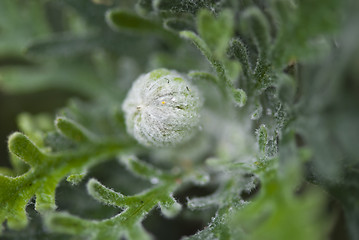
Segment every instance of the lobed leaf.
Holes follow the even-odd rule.
[[[67,118],[63,117],[57,117],[55,121],[55,125],[59,132],[68,138],[77,142],[88,142],[92,139],[94,138],[89,131],[86,130],[86,129],[75,122]]]
[[[129,227],[127,234],[128,238],[132,240],[147,240],[152,239],[151,235],[139,224],[135,224],[137,225],[133,225],[130,229]]]
[[[76,174],[72,174],[67,177],[66,180],[67,181],[71,183],[73,185],[78,185],[85,177],[87,173],[86,172],[84,173]]]
[[[197,210],[206,209],[220,205],[219,196],[217,195],[212,194],[212,195],[206,197],[202,197],[198,198],[187,199],[187,207],[191,210]]]
[[[98,80],[91,64],[89,61],[82,61],[78,64],[78,60],[71,59],[66,61],[56,61],[52,59],[47,59],[46,62],[42,62],[38,65],[24,66],[14,67],[16,66],[10,66],[2,68],[2,72],[0,82],[3,88],[6,92],[19,94],[22,93],[29,93],[51,88],[56,88],[75,91],[82,95],[90,97],[96,96],[104,87]]]
[[[217,239],[234,239],[238,236],[231,235],[229,226],[227,224],[229,223],[225,220],[228,218],[229,212],[227,207],[227,210],[224,208],[214,216],[208,226],[204,229],[191,236],[183,238],[185,240],[196,240]]]
[[[159,204],[165,216],[174,216],[180,209],[180,205],[172,198],[172,194],[179,186],[178,182],[176,178],[167,178],[164,183],[160,183],[156,186],[142,193],[129,197],[125,197],[102,185],[97,180],[91,179],[87,186],[89,193],[95,198],[105,204],[110,204],[121,208],[126,205],[126,209],[114,217],[107,219],[98,221],[90,220],[86,220],[64,213],[54,213],[47,216],[46,224],[52,231],[59,232],[63,232],[78,236],[83,236],[89,239],[117,239],[126,236],[130,239],[151,239],[150,235],[141,227],[141,222],[148,213]],[[66,224],[67,220],[74,223],[75,227],[71,225]]]
[[[48,176],[46,179],[46,183],[42,183],[41,185],[38,189],[36,193],[36,201],[35,208],[38,212],[42,213],[48,211],[56,209],[55,198],[55,194],[56,188],[59,183],[57,178],[56,177]]]
[[[254,41],[257,46],[258,50],[261,55],[260,57],[265,59],[267,56],[270,49],[271,41],[270,31],[271,32],[270,26],[266,17],[258,7],[252,7],[247,9],[242,13],[241,20],[241,26],[243,31],[248,33],[254,40]]]
[[[91,223],[87,221],[78,217],[73,216],[67,213],[51,213],[47,215],[45,219],[45,223],[54,231],[76,235],[84,231],[90,227],[91,227]]]
[[[0,48],[0,57],[9,56],[19,56],[20,61],[20,57],[28,44],[28,42],[39,37],[43,37],[48,35],[50,31],[49,27],[46,22],[45,8],[42,2],[38,0],[22,3],[10,0],[4,0],[0,2],[0,27],[1,31]],[[28,22],[34,23],[29,26]]]
[[[7,219],[10,228],[23,228],[27,223],[25,208],[29,200],[35,195],[37,196],[36,209],[42,212],[55,208],[55,191],[56,187],[61,180],[72,172],[78,172],[110,156],[116,155],[125,147],[123,143],[111,143],[107,142],[84,146],[71,152],[68,151],[55,154],[45,153],[41,152],[27,137],[20,133],[14,133],[9,140],[9,149],[14,153],[32,166],[28,172],[15,178],[6,177],[0,175],[0,223]]]
[[[212,53],[212,52],[204,40],[202,39],[194,33],[190,31],[182,31],[181,33],[180,31],[180,36],[186,39],[191,40],[194,44],[203,54],[211,64],[214,69],[216,72],[218,77],[222,83],[220,81],[219,84],[226,87],[230,94],[233,98],[236,104],[241,107],[245,105],[247,98],[247,96],[244,90],[240,89],[235,89],[232,82],[229,78],[227,74],[227,72],[222,62],[218,60],[217,59]]]
[[[235,101],[238,105],[239,107],[243,107],[246,104],[247,100],[247,95],[245,91],[241,89],[232,89],[232,93]]]
[[[253,80],[255,80],[255,82],[254,86],[258,93],[262,92],[270,86],[271,86],[272,82],[271,67],[270,63],[267,63],[264,59],[260,58],[257,62],[256,66],[254,70]]]
[[[265,125],[263,123],[256,132],[258,144],[260,152],[263,154],[265,153],[265,151],[268,139],[268,135],[267,131],[268,131]]]
[[[219,84],[217,77],[216,77],[209,73],[205,72],[191,71],[188,75],[191,79],[191,80],[195,81],[202,80],[212,83]]]
[[[252,76],[252,68],[250,63],[249,58],[248,50],[244,44],[240,39],[233,39],[230,44],[230,54],[234,56],[238,59],[242,66],[243,71],[246,77],[250,79]]]
[[[190,13],[194,14],[199,10],[205,8],[210,10],[215,11],[216,7],[217,6],[223,1],[221,0],[200,0],[193,2],[195,1],[187,0],[153,0],[153,5],[156,10],[161,11],[169,11],[175,13]]]
[[[186,30],[190,30],[194,31],[195,30],[192,22],[188,20],[179,18],[169,18],[165,20],[163,24],[164,24],[164,28],[173,31],[178,32]]]
[[[90,179],[87,184],[87,190],[90,195],[97,200],[104,204],[116,206],[120,206],[124,207],[130,205],[131,205],[132,202],[130,198],[128,198],[121,194],[117,193],[114,191],[104,186],[99,182],[95,179]]]
[[[277,68],[283,67],[294,59],[297,60],[310,56],[318,48],[317,44],[313,44],[313,40],[324,35],[331,34],[337,29],[340,22],[340,17],[343,7],[344,2],[335,0],[321,1],[316,1],[314,5],[311,0],[302,0],[299,4],[295,5],[290,1],[280,0],[274,0],[272,4],[274,11],[274,15],[276,20],[279,25],[277,37],[273,46],[272,53],[273,65]]]
[[[207,10],[200,10],[197,16],[197,25],[198,31],[203,40],[205,41],[215,56],[221,59],[223,58],[226,52],[229,42],[229,41],[233,34],[234,30],[234,18],[233,13],[229,10],[224,10],[215,18],[212,13]]]
[[[181,211],[182,207],[172,196],[170,196],[164,201],[160,202],[160,205],[159,203],[162,213],[168,218],[170,218],[175,216]]]
[[[31,140],[24,135],[20,133],[13,133],[9,138],[8,145],[11,152],[31,166],[38,166],[42,164],[45,158],[45,156]]]
[[[161,170],[150,165],[142,161],[141,161],[134,156],[120,156],[119,161],[121,163],[125,165],[129,171],[130,171],[138,176],[151,181],[151,183],[155,184],[168,178],[170,175],[165,173]]]
[[[137,32],[157,32],[162,31],[162,29],[160,25],[151,21],[138,16],[129,12],[128,12],[121,10],[112,10],[106,13],[106,19],[108,22],[114,29],[119,30],[127,30]]]
[[[253,239],[287,239],[288,237],[294,239],[322,239],[324,236],[323,226],[324,218],[320,217],[320,204],[323,204],[321,196],[317,193],[309,192],[302,196],[293,196],[291,192],[285,192],[280,185],[281,183],[267,180],[267,183],[258,199],[252,203],[248,204],[245,208],[238,210],[233,216],[230,225],[234,232],[232,233],[240,238]],[[285,231],[282,229],[283,223],[290,231]],[[292,221],[292,216],[301,216],[294,221]],[[234,227],[240,225],[241,229]]]

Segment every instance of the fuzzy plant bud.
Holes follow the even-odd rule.
[[[137,141],[146,146],[172,146],[190,139],[194,135],[195,131],[198,127],[200,117],[199,110],[200,112],[201,103],[198,90],[186,80],[184,76],[174,71],[163,69],[157,69],[141,76],[134,82],[123,103],[122,108],[125,114],[127,130]]]

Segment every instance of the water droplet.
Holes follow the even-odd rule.
[[[157,184],[159,181],[159,179],[154,177],[155,178],[151,178],[150,181],[152,184]]]

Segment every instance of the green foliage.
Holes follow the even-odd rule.
[[[73,95],[67,106],[55,113],[38,114],[22,113],[18,116],[19,132],[12,133],[8,140],[9,157],[12,168],[0,167],[0,221],[3,225],[1,239],[17,239],[45,226],[46,231],[30,235],[37,239],[299,239],[326,239],[330,230],[347,226],[348,239],[357,239],[359,218],[358,149],[358,67],[359,57],[357,4],[350,0],[293,0],[248,1],[224,0],[149,0],[129,1],[105,0],[49,1],[37,0],[29,2],[2,0],[0,6],[0,93],[38,95],[41,91],[59,89]],[[183,73],[200,91],[203,104],[200,132],[187,143],[169,148],[144,148],[127,134],[121,105],[131,84],[139,75],[156,68],[168,68]],[[200,223],[190,232],[171,231],[168,217],[183,222],[195,220]],[[335,222],[336,214],[326,209],[334,200],[338,210],[344,213],[345,223]],[[119,171],[106,166],[117,159]],[[156,208],[166,220],[156,220]],[[156,225],[161,227],[162,235],[155,231]],[[69,200],[63,204],[63,195]]]
[[[220,5],[222,1],[218,0],[200,0],[196,2],[194,2],[190,0],[183,0],[185,1],[177,0],[172,1],[168,0],[154,0],[156,1],[152,1],[152,4],[156,10],[173,12],[174,13],[190,13],[194,14],[201,9],[205,8],[213,11],[216,7],[216,6]]]
[[[323,217],[320,211],[323,200],[319,193],[314,191],[308,192],[299,197],[294,195],[289,188],[281,189],[282,181],[290,181],[289,177],[285,178],[271,179],[263,188],[260,195],[255,201],[236,213],[233,218],[232,223],[232,230],[240,223],[243,228],[239,231],[236,229],[239,238],[248,239],[299,239],[324,239],[326,230],[323,221]],[[276,226],[285,226],[285,230]],[[306,211],[311,208],[313,211]],[[294,221],[293,216],[297,216]],[[301,229],[300,233],[297,229]],[[293,232],[298,233],[293,235]]]
[[[228,43],[231,38],[233,34],[233,30],[234,20],[232,11],[226,10],[221,12],[216,20],[213,15],[208,11],[202,10],[198,15],[198,30],[200,35],[208,45],[210,49],[214,52],[214,55],[220,58],[225,54],[228,44]]]
[[[36,209],[41,212],[56,208],[55,201],[55,191],[56,187],[62,178],[71,173],[78,172],[89,166],[103,157],[107,157],[112,155],[125,147],[125,145],[120,143],[106,143],[85,145],[76,151],[65,151],[61,153],[51,154],[43,152],[29,139],[24,135],[20,133],[13,133],[9,139],[9,148],[11,152],[31,166],[30,170],[24,174],[15,178],[2,176],[1,187],[1,202],[3,207],[0,215],[3,222],[6,218],[10,227],[18,228],[23,227],[27,220],[25,212],[25,207],[28,201],[36,194]],[[18,194],[19,190],[22,194]]]
[[[138,194],[131,196],[126,196],[104,186],[98,181],[94,179],[90,179],[87,184],[88,193],[94,198],[103,204],[109,205],[124,209],[121,213],[109,219],[101,221],[92,221],[79,218],[66,213],[52,213],[46,217],[46,224],[56,232],[64,233],[80,236],[84,235],[91,239],[120,239],[122,235],[132,239],[149,239],[152,237],[142,227],[140,223],[147,214],[155,207],[159,205],[164,216],[169,217],[175,216],[181,209],[181,205],[172,197],[172,193],[179,187],[181,182],[188,181],[192,178],[192,173],[174,174],[166,173],[149,165],[144,163],[133,157],[121,157],[120,162],[126,166],[131,171],[144,178],[157,183],[154,187]]]
[[[9,0],[5,0],[1,2],[0,9],[0,27],[1,31],[0,50],[1,55],[10,58],[21,54],[27,47],[31,40],[35,37],[43,37],[49,35],[49,27],[44,14],[43,9],[44,8],[41,1],[35,1],[24,4],[23,8],[18,7],[18,2]],[[25,30],[23,26],[30,22],[32,23]],[[21,14],[21,18],[17,17]],[[26,59],[22,60],[26,63]]]
[[[160,23],[157,23],[148,19],[145,19],[140,17],[135,14],[130,13],[125,11],[117,10],[119,11],[113,10],[111,11],[110,11],[106,14],[106,18],[108,22],[114,29],[119,30],[126,31],[130,31],[138,33],[155,34],[170,35],[162,26]]]

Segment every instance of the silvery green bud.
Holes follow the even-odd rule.
[[[141,76],[134,82],[124,101],[122,108],[125,114],[127,130],[137,141],[146,146],[168,146],[177,144],[185,141],[191,138],[195,133],[199,123],[201,103],[198,90],[188,82],[184,76],[176,72],[165,69],[157,69]]]

